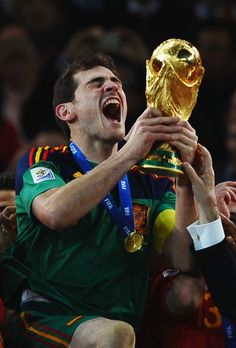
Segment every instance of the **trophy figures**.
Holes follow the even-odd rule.
[[[199,52],[192,44],[184,40],[174,38],[165,41],[158,46],[153,52],[150,60],[146,60],[146,95],[147,105],[160,110],[164,116],[178,116],[184,120],[188,120],[196,103],[200,84],[204,74],[204,70]],[[138,163],[138,167],[144,172],[148,172],[163,176],[176,176],[183,173],[182,162],[177,149],[167,143],[163,143],[159,146],[154,146],[150,152],[142,161]]]

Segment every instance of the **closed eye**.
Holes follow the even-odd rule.
[[[101,77],[97,77],[93,79],[92,79],[89,81],[87,83],[88,86],[93,86],[97,88],[101,87],[104,83],[105,79]]]
[[[121,80],[120,80],[116,77],[112,77],[111,80],[112,81],[118,85],[118,86],[122,86],[122,84]]]
[[[97,88],[100,88],[105,82],[106,81],[104,77],[96,77],[92,79],[87,82],[87,85],[90,86]],[[114,76],[114,77],[111,78],[111,81],[115,83],[117,86],[122,87],[122,83],[118,78]]]

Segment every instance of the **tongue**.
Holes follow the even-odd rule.
[[[114,103],[115,104],[109,104],[105,107],[103,111],[104,115],[108,118],[115,119],[117,119],[116,115],[119,107],[119,105]]]

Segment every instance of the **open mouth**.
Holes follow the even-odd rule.
[[[120,122],[121,118],[120,111],[120,102],[116,99],[110,99],[106,101],[103,106],[103,113],[106,118],[111,120],[114,121]]]

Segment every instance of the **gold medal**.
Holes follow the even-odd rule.
[[[131,252],[129,253],[135,252],[141,249],[141,248],[143,244],[143,239],[144,241],[143,235],[135,231],[131,233],[126,237],[126,238],[124,243],[126,251]]]

